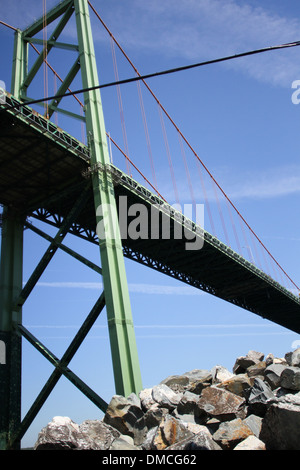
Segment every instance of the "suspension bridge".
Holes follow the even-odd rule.
[[[0,339],[6,350],[6,362],[0,368],[0,393],[2,405],[0,415],[0,448],[19,448],[22,438],[61,376],[65,376],[104,412],[107,406],[102,398],[69,369],[68,365],[102,310],[106,307],[116,392],[125,396],[141,390],[142,385],[124,261],[125,257],[204,291],[300,334],[300,306],[297,286],[265,246],[227,195],[146,82],[91,3],[86,0],[65,0],[48,12],[44,1],[44,15],[23,31],[1,22],[14,31],[15,37],[11,91],[3,93],[0,106],[0,203],[3,207],[2,221],[1,272],[1,308]],[[64,251],[102,276],[104,289],[62,358],[58,358],[22,324],[22,308],[57,250]],[[122,144],[106,131],[90,19],[92,13],[109,38],[120,119]],[[22,337],[28,341],[56,367],[54,371],[25,416],[21,420],[21,397]],[[132,108],[135,99],[142,118],[140,126],[145,135],[147,162],[144,154],[131,155],[129,151],[127,124],[125,120],[123,91],[120,85],[116,50],[120,54],[137,77],[135,92],[129,97]],[[49,246],[27,282],[23,283],[22,271],[23,257],[23,233],[25,228],[34,232],[49,242]],[[64,237],[70,233],[100,247],[100,261],[87,259],[64,244]],[[75,59],[64,79],[52,66],[48,57],[51,49],[75,53]],[[157,173],[156,160],[161,160],[164,154],[176,205],[168,201]],[[143,92],[152,101],[157,116],[156,131],[160,128],[161,146],[153,145]],[[57,117],[60,113],[79,122],[82,130],[82,139],[59,128]],[[199,188],[208,216],[209,229],[193,219]],[[43,101],[30,96],[31,85],[42,70],[44,79]],[[71,44],[58,40],[71,20],[76,23],[77,43]],[[182,210],[184,200],[180,194],[184,177],[194,211],[186,215]],[[57,228],[57,235],[51,236],[34,224],[37,219]],[[80,71],[83,101],[70,87]],[[73,97],[79,113],[61,107],[65,96]],[[143,223],[145,228],[131,237],[127,230],[135,219],[135,227]],[[143,209],[143,218],[136,222],[136,215],[126,210],[131,207]],[[49,95],[49,74],[54,76],[54,96]],[[43,111],[35,111],[34,104],[42,101]],[[243,255],[242,246],[249,247],[249,256]],[[209,193],[214,194],[216,204],[211,205]],[[100,226],[105,228],[103,237],[96,228]]]

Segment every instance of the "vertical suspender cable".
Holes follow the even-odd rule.
[[[46,63],[47,59],[47,9],[46,0],[43,0],[43,58],[44,64],[43,62],[44,78],[44,95],[46,99],[48,96],[48,71]],[[48,110],[48,102],[47,98],[44,105],[45,112],[45,116],[48,120],[49,115]]]
[[[164,140],[166,149],[171,176],[174,191],[175,195],[175,200],[178,206],[180,206],[180,202],[176,180],[174,172],[174,169],[171,156],[168,140],[163,117],[161,108],[159,105],[158,108],[160,119],[163,135]]]
[[[129,155],[129,151],[127,135],[124,114],[122,99],[120,85],[117,85],[116,90],[117,88],[117,93],[120,115],[122,132],[125,151],[128,157]],[[114,42],[112,38],[110,36],[110,42],[113,61],[114,70],[115,76],[116,81],[119,81],[119,77],[117,63],[116,55],[115,51]],[[131,174],[128,159],[126,159],[126,162],[127,172],[129,176]]]

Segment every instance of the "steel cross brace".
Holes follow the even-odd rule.
[[[86,201],[89,195],[88,193],[90,188],[87,186],[82,193],[74,205],[72,209],[66,217],[61,227],[48,248],[29,279],[23,289],[16,303],[15,311],[19,311],[22,307],[28,297],[44,271],[56,252],[60,244],[68,232],[69,229],[83,208]]]
[[[51,35],[47,44],[44,48],[43,52],[39,55],[32,67],[25,78],[21,86],[22,93],[22,97],[26,99],[27,91],[28,87],[42,65],[45,57],[49,54],[57,39],[60,35],[73,13],[74,9],[72,3],[68,2],[69,4],[67,10],[57,26]],[[31,37],[42,29],[43,29],[43,24],[41,24],[32,31],[30,29],[23,31],[23,41],[27,39],[28,43],[31,39]]]
[[[105,298],[104,293],[102,293],[64,354],[60,360],[50,351],[23,326],[19,324],[14,325],[17,332],[24,337],[46,358],[55,366],[55,369],[41,391],[22,421],[16,433],[13,437],[9,447],[13,447],[14,443],[22,438],[33,421],[60,378],[63,374],[67,378],[86,396],[100,409],[105,412],[108,406],[106,402],[99,396],[75,374],[67,367],[103,309],[105,305]]]
[[[91,261],[87,259],[81,255],[65,245],[61,243],[59,243],[58,247],[65,252],[72,256],[76,259],[100,274],[102,274],[102,269],[97,265]],[[54,238],[44,232],[38,228],[27,222],[25,222],[25,226],[31,230],[47,240],[53,244],[55,243]]]

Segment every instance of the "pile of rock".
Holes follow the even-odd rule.
[[[69,418],[57,417],[42,430],[35,445],[35,449],[70,449],[171,451],[178,450],[300,450],[300,348],[287,354],[282,359],[252,351],[245,356],[237,358],[232,373],[222,366],[216,366],[210,370],[194,370],[181,375],[171,376],[152,388],[142,390],[138,396],[131,394],[128,398],[118,395],[113,396],[102,420],[88,420],[79,425],[75,423]]]

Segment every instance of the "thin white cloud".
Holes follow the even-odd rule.
[[[13,0],[15,1],[6,2],[5,7],[2,4],[1,13],[1,20],[8,23],[12,26],[20,29],[24,29],[32,24],[37,20],[42,17],[43,13],[43,6],[42,2],[38,2],[35,0],[24,0],[20,2]],[[49,10],[58,4],[57,0],[47,0],[47,10]]]
[[[150,325],[135,325],[136,335],[136,339],[180,339],[238,337],[261,336],[270,336],[295,335],[295,333],[288,331],[283,331],[282,328],[270,323],[252,323],[248,324],[191,324],[171,325],[173,324],[163,325],[156,324]],[[30,330],[34,329],[43,330],[78,329],[79,325],[30,325],[26,327]],[[40,338],[44,339],[70,339],[72,336],[52,336],[48,335]],[[107,339],[107,335],[90,334],[88,339]],[[93,331],[101,329],[107,330],[107,325],[94,325]],[[220,332],[223,330],[227,330],[227,332]],[[189,333],[190,329],[194,333]],[[180,334],[176,333],[180,330]],[[202,330],[201,334],[198,330]],[[208,331],[213,329],[213,332]]]
[[[252,199],[267,199],[287,196],[300,193],[300,166],[292,165],[282,167],[272,168],[265,170],[243,172],[243,177],[240,177],[238,171],[234,174],[225,168],[216,169],[216,179],[222,181],[222,186],[231,200]],[[183,201],[189,202],[191,197],[187,186],[183,181],[178,183],[178,188],[180,196]],[[216,193],[212,188],[212,184],[208,184],[206,188],[206,194],[208,202],[216,202]],[[197,202],[204,202],[201,184],[194,184],[194,194]],[[171,188],[163,194],[167,200],[172,200],[172,189]],[[218,196],[220,202],[225,202],[224,196],[217,190]]]
[[[274,12],[275,7],[255,7],[247,2],[239,2],[235,0],[187,0],[183,2],[179,0],[150,0],[146,2],[135,1],[126,2],[126,12],[119,8],[110,13],[106,12],[110,27],[125,48],[129,48],[138,51],[155,51],[159,56],[174,57],[180,61],[198,61],[210,59],[289,42],[297,40],[300,28],[299,19],[283,17]],[[298,55],[297,50],[264,53],[264,55],[234,60],[225,64],[226,66],[242,71],[260,81],[277,85],[289,86],[299,72]],[[126,14],[126,22],[123,21]]]
[[[281,168],[274,168],[264,172],[260,172],[259,174],[246,174],[241,187],[236,184],[231,185],[231,192],[230,197],[233,199],[249,198],[262,199],[280,197],[286,196],[298,193],[300,192],[300,167],[292,166],[288,166]]]
[[[264,328],[275,327],[278,325],[272,325],[268,323],[265,324],[261,323],[239,324],[232,324],[228,323],[229,324],[167,324],[161,324],[135,325],[135,329],[156,329],[154,330],[162,329],[166,329],[170,330],[175,329],[217,329],[234,329],[238,328],[242,329],[249,328]],[[52,328],[57,329],[64,329],[69,328],[71,329],[80,327],[80,325],[31,325],[27,328],[37,328],[48,329]],[[92,329],[104,329],[108,327],[105,325],[94,325]]]
[[[253,337],[263,336],[265,337],[270,336],[295,336],[294,332],[284,332],[280,331],[276,332],[269,331],[260,332],[256,331],[251,332],[247,331],[242,331],[236,333],[232,332],[226,333],[206,333],[198,334],[200,333],[186,334],[185,333],[179,334],[162,334],[152,333],[144,334],[136,333],[137,340],[142,339],[158,339],[162,340],[171,339],[186,339],[184,340],[199,338],[219,338],[242,337],[248,337],[255,336]],[[52,336],[49,335],[45,336],[41,336],[40,339],[57,339],[61,340],[72,339],[72,336]],[[108,339],[108,335],[89,335],[88,340],[103,340]]]
[[[158,285],[150,284],[146,284],[142,283],[138,284],[131,283],[129,286],[129,291],[133,293],[150,295],[154,294],[159,295],[205,295],[204,291],[186,285],[178,286]],[[37,283],[37,286],[42,287],[56,288],[79,289],[86,289],[99,290],[103,288],[103,284],[99,282],[81,282],[83,281],[75,282],[54,282],[41,282],[43,281]]]
[[[158,334],[150,335],[145,335],[141,336],[137,335],[137,338],[144,339],[166,339],[170,338],[174,339],[175,338],[179,339],[180,338],[185,339],[194,338],[213,337],[211,338],[230,337],[235,337],[264,336],[293,335],[293,332],[262,332],[264,333],[254,332],[250,333],[247,331],[237,333],[219,333],[221,334],[216,333],[206,334],[207,333],[201,334],[192,334],[170,335],[156,335]]]
[[[101,12],[97,2],[92,2],[123,47],[136,55],[155,52],[158,58],[176,58],[179,63],[205,60],[289,42],[297,40],[300,28],[300,22],[298,18],[280,16],[276,11],[276,5],[254,7],[251,2],[234,0],[166,0],[149,0],[145,3],[138,0],[128,0],[124,2],[113,0],[107,5],[101,5]],[[261,55],[227,62],[225,66],[241,71],[257,80],[278,85],[290,86],[293,80],[297,79],[300,72],[298,48],[288,50],[269,52]],[[21,2],[8,2],[1,12],[1,19],[22,29],[42,15],[42,5],[37,9],[36,0],[25,0]],[[96,42],[102,43],[105,36],[104,29],[91,11],[93,26],[93,34]],[[75,26],[68,25],[67,34],[74,39],[75,35]],[[46,7],[51,8],[57,4],[57,0],[49,0]]]

